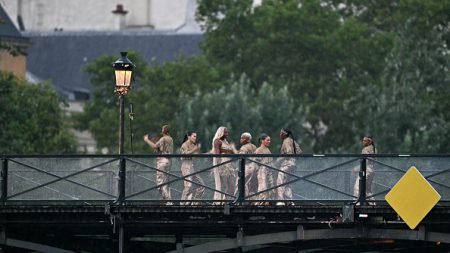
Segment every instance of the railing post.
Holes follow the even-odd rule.
[[[125,152],[124,151],[124,130],[125,132],[124,125],[124,106],[125,98],[123,94],[119,94],[119,115],[120,113],[119,122],[119,148],[120,162],[119,173],[118,177],[119,177],[118,187],[119,195],[117,201],[118,202],[120,203],[124,201],[125,197],[125,179],[126,161],[124,157]]]
[[[359,174],[359,197],[358,202],[362,205],[366,203],[366,161],[366,157],[363,157],[361,161],[361,164]]]
[[[3,158],[2,161],[2,166],[0,175],[1,189],[0,201],[4,203],[7,199],[7,188],[8,181],[7,183],[8,175],[8,160],[7,158]]]
[[[118,196],[117,202],[122,203],[125,199],[125,190],[126,184],[125,186],[126,176],[126,160],[122,155],[120,158],[120,164],[118,178],[118,191],[119,195]]]
[[[127,251],[127,239],[125,233],[125,231],[122,220],[123,217],[119,216],[118,227],[119,225],[118,231],[118,239],[119,249],[119,253],[126,253]]]
[[[241,157],[240,162],[240,166],[238,178],[238,202],[241,206],[245,198],[245,169],[246,159],[243,157]]]

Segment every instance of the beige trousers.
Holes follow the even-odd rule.
[[[169,176],[168,174],[163,172],[168,172],[170,171],[171,163],[169,159],[165,158],[158,158],[157,161],[157,169],[158,169],[156,173],[156,184],[158,185],[165,184],[165,185],[158,187],[159,192],[162,200],[171,200],[171,196],[170,185],[164,183],[168,182]]]
[[[254,194],[257,192],[258,186],[257,171],[255,168],[255,164],[247,162],[245,166],[245,186],[244,184],[245,192],[245,196],[246,200],[251,200],[256,198],[253,197],[249,198],[247,197]],[[238,197],[239,191],[239,177],[237,177],[236,182],[235,191],[234,195]]]
[[[257,190],[258,192],[266,191],[264,192],[257,195],[258,200],[269,200],[273,199],[273,190],[267,191],[264,190],[266,190],[274,186],[272,171],[268,168],[264,166],[259,166],[257,173],[257,177],[258,185]]]
[[[252,195],[256,193],[258,189],[258,182],[257,171],[254,164],[253,163],[251,164],[246,165],[245,176],[245,195],[246,197]],[[250,198],[248,199],[254,199],[254,197]]]
[[[372,190],[372,186],[374,175],[374,173],[373,168],[372,168],[368,166],[366,169],[366,197],[373,195]],[[356,180],[354,186],[354,196],[360,197],[359,196],[359,181],[360,177],[358,176],[357,175]],[[371,196],[370,200],[374,200],[373,196],[372,198]]]
[[[197,174],[191,176],[187,176],[194,173],[194,169],[192,160],[183,160],[181,167],[182,177],[186,177],[184,181],[184,189],[182,193],[181,200],[198,200],[202,199],[204,194],[205,188],[203,179]],[[182,201],[180,205],[189,205],[194,203],[192,202],[186,202]]]
[[[214,168],[214,172],[215,186],[217,191],[214,192],[213,200],[221,200],[232,199],[221,192],[226,193],[230,195],[234,195],[235,191],[237,175],[237,171],[230,162],[226,164],[221,166],[219,166]],[[215,158],[214,165],[225,162],[231,159],[227,158]]]
[[[280,185],[285,183],[289,181],[291,176],[288,174],[282,172],[292,173],[291,174],[293,173],[295,169],[295,165],[282,165],[280,168],[281,171],[278,172],[277,183],[277,185]],[[293,193],[291,188],[288,183],[287,185],[279,186],[278,186],[277,191],[277,196],[278,200],[292,200],[293,198]]]

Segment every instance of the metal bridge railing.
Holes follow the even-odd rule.
[[[390,155],[230,155],[171,155],[165,156],[170,162],[170,170],[158,166],[158,155],[131,155],[121,156],[81,155],[79,156],[2,156],[1,185],[0,201],[4,203],[13,203],[18,201],[22,204],[53,201],[66,204],[87,203],[98,201],[114,203],[131,202],[143,202],[159,205],[212,205],[228,203],[239,205],[274,205],[279,204],[292,205],[325,205],[331,203],[346,203],[383,205],[385,196],[389,191],[411,166],[416,166],[442,197],[439,204],[443,205],[450,202],[450,155],[418,155],[412,156]],[[170,200],[162,197],[164,189],[170,191]],[[189,161],[192,167],[182,170],[183,161]],[[124,173],[119,173],[121,165],[124,169]]]

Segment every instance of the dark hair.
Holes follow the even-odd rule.
[[[183,140],[182,144],[186,142],[188,139],[188,137],[197,132],[192,131],[188,131],[184,137]]]
[[[281,130],[285,132],[286,132],[287,136],[288,137],[289,137],[293,138],[293,134],[292,131],[286,128],[282,128]]]
[[[262,133],[259,138],[258,141],[259,144],[263,143],[262,142],[262,140],[265,140],[268,136],[269,138],[269,135],[265,133]]]
[[[295,155],[297,152],[296,150],[295,139],[293,135],[292,131],[286,128],[282,128],[281,130],[285,132],[287,135],[288,138],[289,136],[292,140],[294,142],[292,143],[294,152]]]

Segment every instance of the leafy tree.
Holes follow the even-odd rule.
[[[203,145],[204,151],[210,150],[212,139],[216,131],[219,126],[226,126],[230,132],[230,139],[238,145],[239,137],[242,132],[249,132],[253,134],[256,143],[257,137],[262,133],[266,133],[272,136],[276,140],[280,129],[284,127],[291,128],[294,132],[302,127],[301,125],[304,121],[303,115],[305,110],[302,108],[295,108],[293,100],[289,95],[287,87],[277,90],[267,83],[263,84],[259,92],[255,92],[251,87],[250,80],[243,75],[239,80],[210,93],[203,93],[197,92],[193,97],[182,94],[181,97],[185,105],[177,115],[177,120],[180,125],[178,135],[182,135],[187,131],[197,131]],[[281,143],[274,142],[273,150],[278,150]]]
[[[449,35],[449,30],[443,31],[440,24],[430,25],[429,29],[421,31],[420,37],[414,32],[417,28],[414,20],[421,20],[417,16],[410,22],[406,22],[402,28],[397,33],[395,45],[386,60],[387,64],[382,77],[383,85],[376,90],[368,90],[361,92],[368,98],[365,110],[365,117],[372,119],[372,124],[367,125],[366,129],[378,136],[378,140],[382,147],[384,152],[404,152],[414,153],[447,152],[450,147],[449,139],[450,135],[450,120],[449,113],[450,105],[448,101],[450,94],[450,79],[448,71],[450,64],[449,50],[444,38]]]
[[[0,71],[0,83],[2,98],[0,101],[0,121],[2,125],[0,129],[0,153],[5,154],[64,154],[76,152],[76,143],[73,134],[67,130],[68,126],[65,121],[63,113],[60,107],[61,101],[57,93],[47,84],[32,85],[15,77],[11,74]]]
[[[12,56],[25,55],[26,55],[26,53],[23,47],[19,46],[20,45],[15,45],[11,43],[9,43],[5,41],[0,38],[0,50],[5,50],[11,54]]]
[[[346,18],[330,4],[320,1],[283,0],[265,0],[260,7],[252,7],[252,1],[200,1],[198,19],[204,23],[206,31],[203,49],[211,61],[216,61],[229,66],[236,75],[247,74],[252,81],[252,86],[258,90],[265,81],[279,87],[288,86],[291,95],[296,98],[294,102],[296,106],[309,107],[307,118],[309,125],[306,138],[310,139],[315,152],[325,152],[346,150],[353,145],[353,132],[348,130],[348,123],[357,120],[352,112],[352,108],[356,102],[352,98],[360,86],[375,85],[383,69],[383,59],[391,47],[392,35],[388,33],[378,33],[371,31],[367,25],[350,16]],[[336,142],[341,146],[336,149]]]
[[[176,129],[178,125],[174,117],[179,108],[183,106],[178,99],[180,93],[191,95],[198,91],[208,90],[219,86],[220,74],[216,67],[206,61],[203,57],[179,58],[173,62],[169,62],[159,65],[155,63],[148,64],[136,52],[130,51],[128,56],[137,66],[133,73],[133,88],[126,96],[126,103],[134,103],[135,118],[133,122],[134,141],[133,146],[134,153],[148,153],[149,148],[142,140],[143,135],[149,133],[153,136],[159,134],[162,124],[170,124],[172,129]],[[97,141],[99,149],[106,148],[113,153],[117,151],[118,141],[119,109],[117,96],[113,92],[114,76],[111,64],[117,56],[102,56],[89,65],[86,70],[92,76],[91,81],[95,89],[91,100],[86,103],[84,113],[75,117],[79,128],[90,130]],[[126,152],[132,153],[129,138],[125,138]],[[126,120],[126,133],[130,132],[129,120]],[[175,138],[177,132],[174,130]]]
[[[364,102],[354,113],[365,119],[366,124],[358,123],[359,137],[363,134],[362,130],[375,136],[382,152],[428,153],[439,152],[447,152],[450,147],[448,139],[449,133],[449,114],[450,104],[448,100],[449,94],[449,54],[448,45],[450,37],[449,16],[450,1],[438,1],[430,0],[424,1],[408,0],[379,2],[375,1],[350,1],[345,1],[341,11],[365,23],[375,32],[388,32],[394,35],[393,45],[382,63],[385,67],[380,75],[378,85],[373,87],[361,87],[355,98]],[[343,2],[336,1],[335,5]]]
[[[97,142],[97,149],[107,148],[112,153],[117,152],[118,148],[119,110],[118,95],[114,93],[115,76],[112,64],[119,56],[111,56],[105,55],[98,58],[86,67],[86,71],[91,75],[91,83],[94,89],[91,100],[85,104],[83,113],[78,115],[73,115],[76,122],[76,127],[83,130],[87,129],[91,131]],[[130,97],[139,86],[145,69],[147,65],[143,59],[135,51],[129,51],[128,56],[138,67],[133,71],[132,80],[133,88],[126,97],[126,102],[130,101]]]
[[[313,1],[299,0],[263,0],[261,6],[254,6],[252,0],[200,1],[197,17],[206,30],[203,44],[204,56],[186,59],[180,58],[173,62],[160,65],[152,64],[147,67],[143,62],[138,65],[135,89],[126,98],[135,104],[136,111],[135,128],[135,139],[139,140],[148,132],[158,133],[162,124],[171,123],[176,142],[180,142],[185,130],[196,130],[209,149],[209,141],[219,125],[230,127],[233,141],[241,131],[265,132],[275,136],[281,127],[289,127],[300,135],[303,148],[315,152],[358,152],[361,135],[371,133],[385,152],[446,152],[448,148],[448,124],[449,120],[448,81],[449,0],[396,0],[387,2],[346,0]],[[92,131],[102,146],[115,150],[118,120],[116,100],[111,96],[113,79],[112,71],[106,61],[88,68],[99,89],[109,93],[97,92],[87,106],[87,115],[80,123]],[[140,140],[134,144],[136,152],[148,152],[148,147]]]
[[[136,129],[140,140],[143,134],[150,132],[153,134],[159,133],[163,124],[171,124],[172,134],[176,140],[182,140],[183,135],[177,135],[180,126],[178,122],[175,118],[176,113],[185,106],[185,102],[179,99],[180,95],[191,96],[197,93],[209,92],[223,85],[223,72],[221,67],[209,62],[202,56],[188,58],[179,58],[173,62],[168,62],[161,65],[154,64],[147,68],[145,73],[145,77],[142,82],[142,86],[136,94],[137,103],[142,116],[139,120],[139,125]],[[142,150],[148,151],[148,146],[142,142]]]

